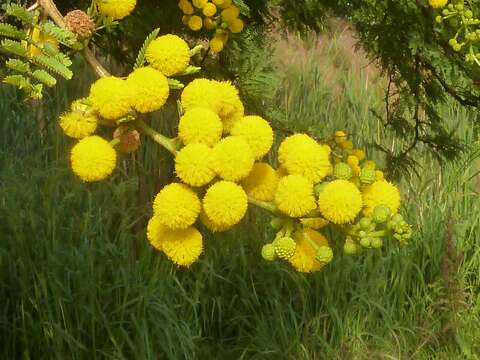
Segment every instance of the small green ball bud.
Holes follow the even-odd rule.
[[[342,162],[339,163],[334,166],[334,175],[337,179],[348,180],[353,176],[353,172],[351,167],[346,163]]]
[[[470,10],[466,10],[464,13],[465,18],[469,19],[473,17],[473,12]]]
[[[371,219],[367,217],[363,217],[359,222],[360,228],[364,230],[369,230],[371,223]]]
[[[350,255],[355,255],[358,251],[358,247],[356,243],[349,237],[347,237],[343,248],[345,254]]]
[[[444,16],[448,16],[450,12],[449,9],[443,9],[442,12],[443,17]]]
[[[377,249],[382,247],[383,245],[383,240],[381,238],[375,237],[371,239],[371,247]]]
[[[277,257],[275,252],[275,248],[273,244],[271,243],[267,244],[266,244],[262,247],[261,252],[262,258],[267,261],[274,261]]]
[[[363,247],[367,248],[371,246],[371,238],[369,237],[364,237],[360,239],[360,245]]]
[[[437,17],[436,15],[435,21],[438,23],[442,23],[443,19],[442,16],[438,15]]]
[[[457,44],[457,40],[454,38],[450,38],[448,42],[451,47],[455,46]]]
[[[367,235],[366,231],[360,230],[358,234],[360,238],[365,238]]]
[[[455,5],[454,4],[455,9],[460,11],[464,9],[464,5],[463,3],[459,3]]]
[[[398,213],[396,214],[392,217],[391,221],[395,223],[399,223],[404,220],[402,215]]]
[[[373,213],[372,217],[375,222],[379,224],[384,223],[389,219],[391,215],[391,211],[389,207],[385,205],[380,205],[375,207]]]
[[[275,248],[275,252],[276,254],[280,259],[287,260],[295,253],[296,247],[296,241],[289,237],[281,237],[274,240],[273,244]]]
[[[448,3],[447,9],[450,10],[454,10],[454,5],[450,3],[449,5]]]
[[[361,170],[359,178],[361,183],[364,184],[371,184],[375,181],[376,177],[376,174],[374,169],[364,167]]]
[[[462,46],[461,45],[457,43],[457,45],[456,43],[453,47],[453,50],[457,52],[461,50]]]
[[[332,261],[333,257],[333,250],[328,246],[321,246],[318,250],[316,254],[316,259],[320,262],[326,264],[330,263]]]

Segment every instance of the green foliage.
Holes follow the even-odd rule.
[[[25,31],[18,29],[17,27],[7,23],[0,23],[0,36],[8,37],[17,39],[22,40],[26,38],[26,34]]]
[[[27,9],[20,5],[15,3],[10,3],[2,6],[3,10],[4,10],[6,15],[11,16],[16,18],[22,22],[27,25],[33,25],[36,13],[27,11]]]
[[[63,77],[68,80],[73,77],[73,72],[66,66],[60,61],[55,58],[49,57],[43,54],[33,55],[32,62],[33,62],[46,68],[50,71],[55,73]]]
[[[146,55],[146,51],[151,42],[156,39],[159,33],[160,29],[161,28],[156,28],[147,36],[138,54],[133,68],[136,69],[141,67],[144,66],[146,60],[145,55]]]
[[[65,29],[61,28],[49,21],[44,21],[46,22],[41,23],[40,30],[56,39],[59,42],[69,47],[77,49],[81,49],[82,45],[77,41],[75,35],[71,32]]]
[[[0,43],[0,47],[7,51],[8,52],[14,55],[22,57],[27,57],[28,53],[26,47],[22,45],[22,43],[18,41],[7,39],[3,39]]]
[[[32,76],[39,81],[49,87],[51,87],[55,86],[57,82],[56,79],[47,72],[46,71],[41,69],[38,69],[32,72]]]
[[[21,73],[26,73],[30,72],[30,67],[29,63],[22,61],[18,59],[11,58],[6,61],[6,67],[16,72]]]

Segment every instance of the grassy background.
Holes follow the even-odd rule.
[[[151,198],[168,177],[171,165],[163,152],[148,142],[138,154],[122,160],[116,175],[101,184],[82,184],[68,170],[68,152],[72,143],[61,134],[55,119],[73,98],[85,94],[90,78],[86,71],[78,71],[77,79],[50,96],[43,108],[26,108],[12,92],[2,88],[0,107],[0,281],[0,358],[5,359],[368,359],[479,359],[480,343],[480,204],[475,185],[477,149],[473,145],[460,161],[439,166],[419,153],[421,179],[406,177],[402,183],[403,212],[416,230],[411,246],[402,249],[390,243],[380,251],[367,251],[355,258],[339,256],[323,272],[311,275],[297,274],[285,264],[269,264],[261,260],[259,248],[273,235],[255,208],[244,222],[233,231],[213,237],[207,234],[205,255],[190,269],[178,269],[148,246],[144,233]],[[277,49],[280,60],[295,51],[301,61],[279,61],[285,72],[285,84],[277,99],[286,110],[283,126],[324,136],[339,128],[348,129],[364,145],[388,135],[369,110],[382,107],[382,78],[358,58],[352,62],[352,50],[342,32],[335,41],[305,44],[282,42]],[[476,115],[453,106],[443,112],[467,142],[474,145],[478,135],[469,121]],[[341,251],[339,239],[332,237],[337,254]],[[369,155],[381,159],[369,145]],[[162,119],[154,120],[162,128]]]

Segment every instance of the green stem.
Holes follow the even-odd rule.
[[[111,146],[114,147],[118,144],[120,143],[120,138],[115,138],[111,140],[110,143]]]
[[[174,155],[176,155],[178,151],[178,145],[175,139],[169,138],[161,134],[149,126],[142,120],[137,120],[136,124],[138,128],[142,130],[146,134],[149,136],[156,142]]]
[[[256,206],[268,211],[272,213],[277,213],[278,211],[277,207],[272,203],[255,199],[249,196],[248,198],[248,202]]]

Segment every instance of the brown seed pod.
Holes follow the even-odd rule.
[[[95,25],[93,21],[86,13],[79,9],[68,12],[64,18],[66,25],[67,29],[77,35],[78,39],[86,39],[92,36],[95,30]]]

